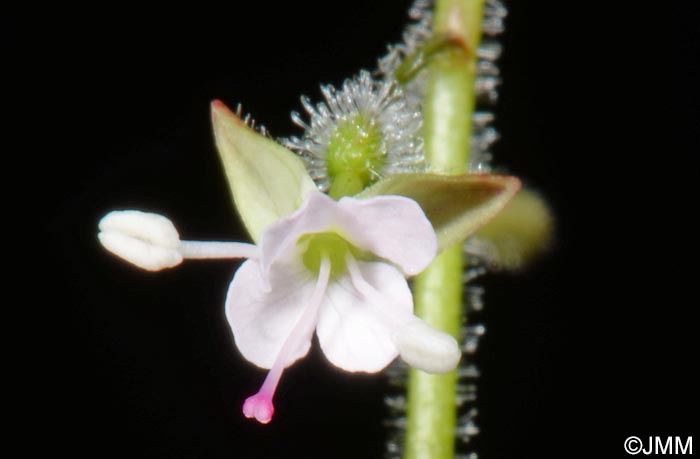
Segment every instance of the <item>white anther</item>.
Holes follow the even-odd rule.
[[[113,211],[104,216],[99,223],[100,232],[98,237],[102,245],[109,251],[121,258],[143,269],[151,271],[157,271],[175,266],[181,263],[183,258],[180,249],[180,236],[171,221],[162,215],[132,210],[123,211]]]
[[[396,332],[393,337],[394,342],[398,349],[402,359],[411,366],[428,373],[437,374],[447,373],[452,370],[458,365],[461,355],[459,347],[455,339],[450,335],[430,326],[420,319],[411,321]]]

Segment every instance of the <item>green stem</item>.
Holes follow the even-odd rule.
[[[353,196],[363,190],[366,184],[363,181],[360,176],[352,171],[344,171],[334,176],[332,182],[329,194],[333,199],[338,200],[345,196]]]
[[[475,97],[476,58],[475,51],[479,44],[484,0],[438,0],[436,5],[434,31],[435,36],[448,39],[456,45],[451,50],[434,55],[428,66],[428,84],[423,107],[426,156],[432,170],[450,174],[461,174],[467,171]],[[455,449],[457,371],[442,375],[430,375],[417,370],[410,370],[408,385],[408,420],[405,444],[405,459],[453,459]],[[462,277],[463,261],[461,243],[442,253],[416,280],[414,292],[416,313],[430,324],[457,337],[462,319],[463,289]]]

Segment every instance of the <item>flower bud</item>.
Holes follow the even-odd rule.
[[[182,262],[182,255],[180,251],[180,239],[177,231],[170,220],[161,215],[133,210],[125,210],[123,211],[113,211],[104,216],[99,223],[100,232],[98,237],[102,245],[113,254],[145,270],[156,271],[175,266]]]

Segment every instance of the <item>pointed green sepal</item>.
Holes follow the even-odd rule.
[[[379,195],[399,195],[411,198],[419,204],[432,224],[438,237],[440,251],[463,241],[497,215],[517,193],[522,185],[517,177],[492,175],[469,175],[401,174],[387,177],[355,196],[359,198],[367,198]]]
[[[252,239],[257,242],[263,229],[278,219],[295,211],[302,203],[309,191],[317,188],[308,174],[302,160],[296,155],[271,139],[265,137],[249,127],[220,101],[213,101],[212,106],[212,120],[217,148],[222,161],[236,208]]]
[[[553,233],[554,219],[548,206],[544,199],[535,192],[526,188],[521,191],[497,216],[475,234],[484,250],[482,255],[492,264],[496,267],[506,269],[517,269],[521,268],[549,246]]]

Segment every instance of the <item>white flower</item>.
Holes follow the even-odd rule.
[[[412,295],[405,278],[420,273],[436,256],[438,244],[435,232],[419,205],[411,199],[398,196],[382,196],[366,199],[345,198],[335,201],[322,193],[313,190],[298,210],[276,221],[262,231],[259,245],[230,243],[181,241],[170,221],[161,216],[133,211],[112,212],[100,222],[100,240],[110,251],[146,269],[157,270],[178,264],[184,258],[249,258],[237,271],[227,293],[226,313],[237,347],[245,358],[260,367],[270,370],[259,392],[247,399],[243,407],[244,414],[265,424],[270,421],[274,411],[272,398],[283,371],[308,352],[315,331],[325,356],[336,366],[351,372],[379,372],[399,355],[412,366],[433,373],[448,372],[456,366],[461,355],[454,337],[430,327],[414,315]]]
[[[270,371],[259,392],[245,401],[244,414],[264,423],[269,422],[273,414],[272,397],[283,370],[307,354],[315,330],[322,350],[330,362],[346,371],[359,372],[377,372],[385,367],[400,354],[410,363],[430,372],[444,372],[452,370],[458,362],[460,354],[455,338],[429,327],[414,315],[412,296],[404,276],[418,274],[433,260],[437,250],[437,240],[434,230],[417,203],[407,198],[396,196],[382,196],[364,200],[344,198],[337,202],[319,192],[312,192],[299,210],[271,225],[263,231],[259,247],[261,257],[246,261],[237,272],[227,294],[226,312],[238,348],[246,359]]]

